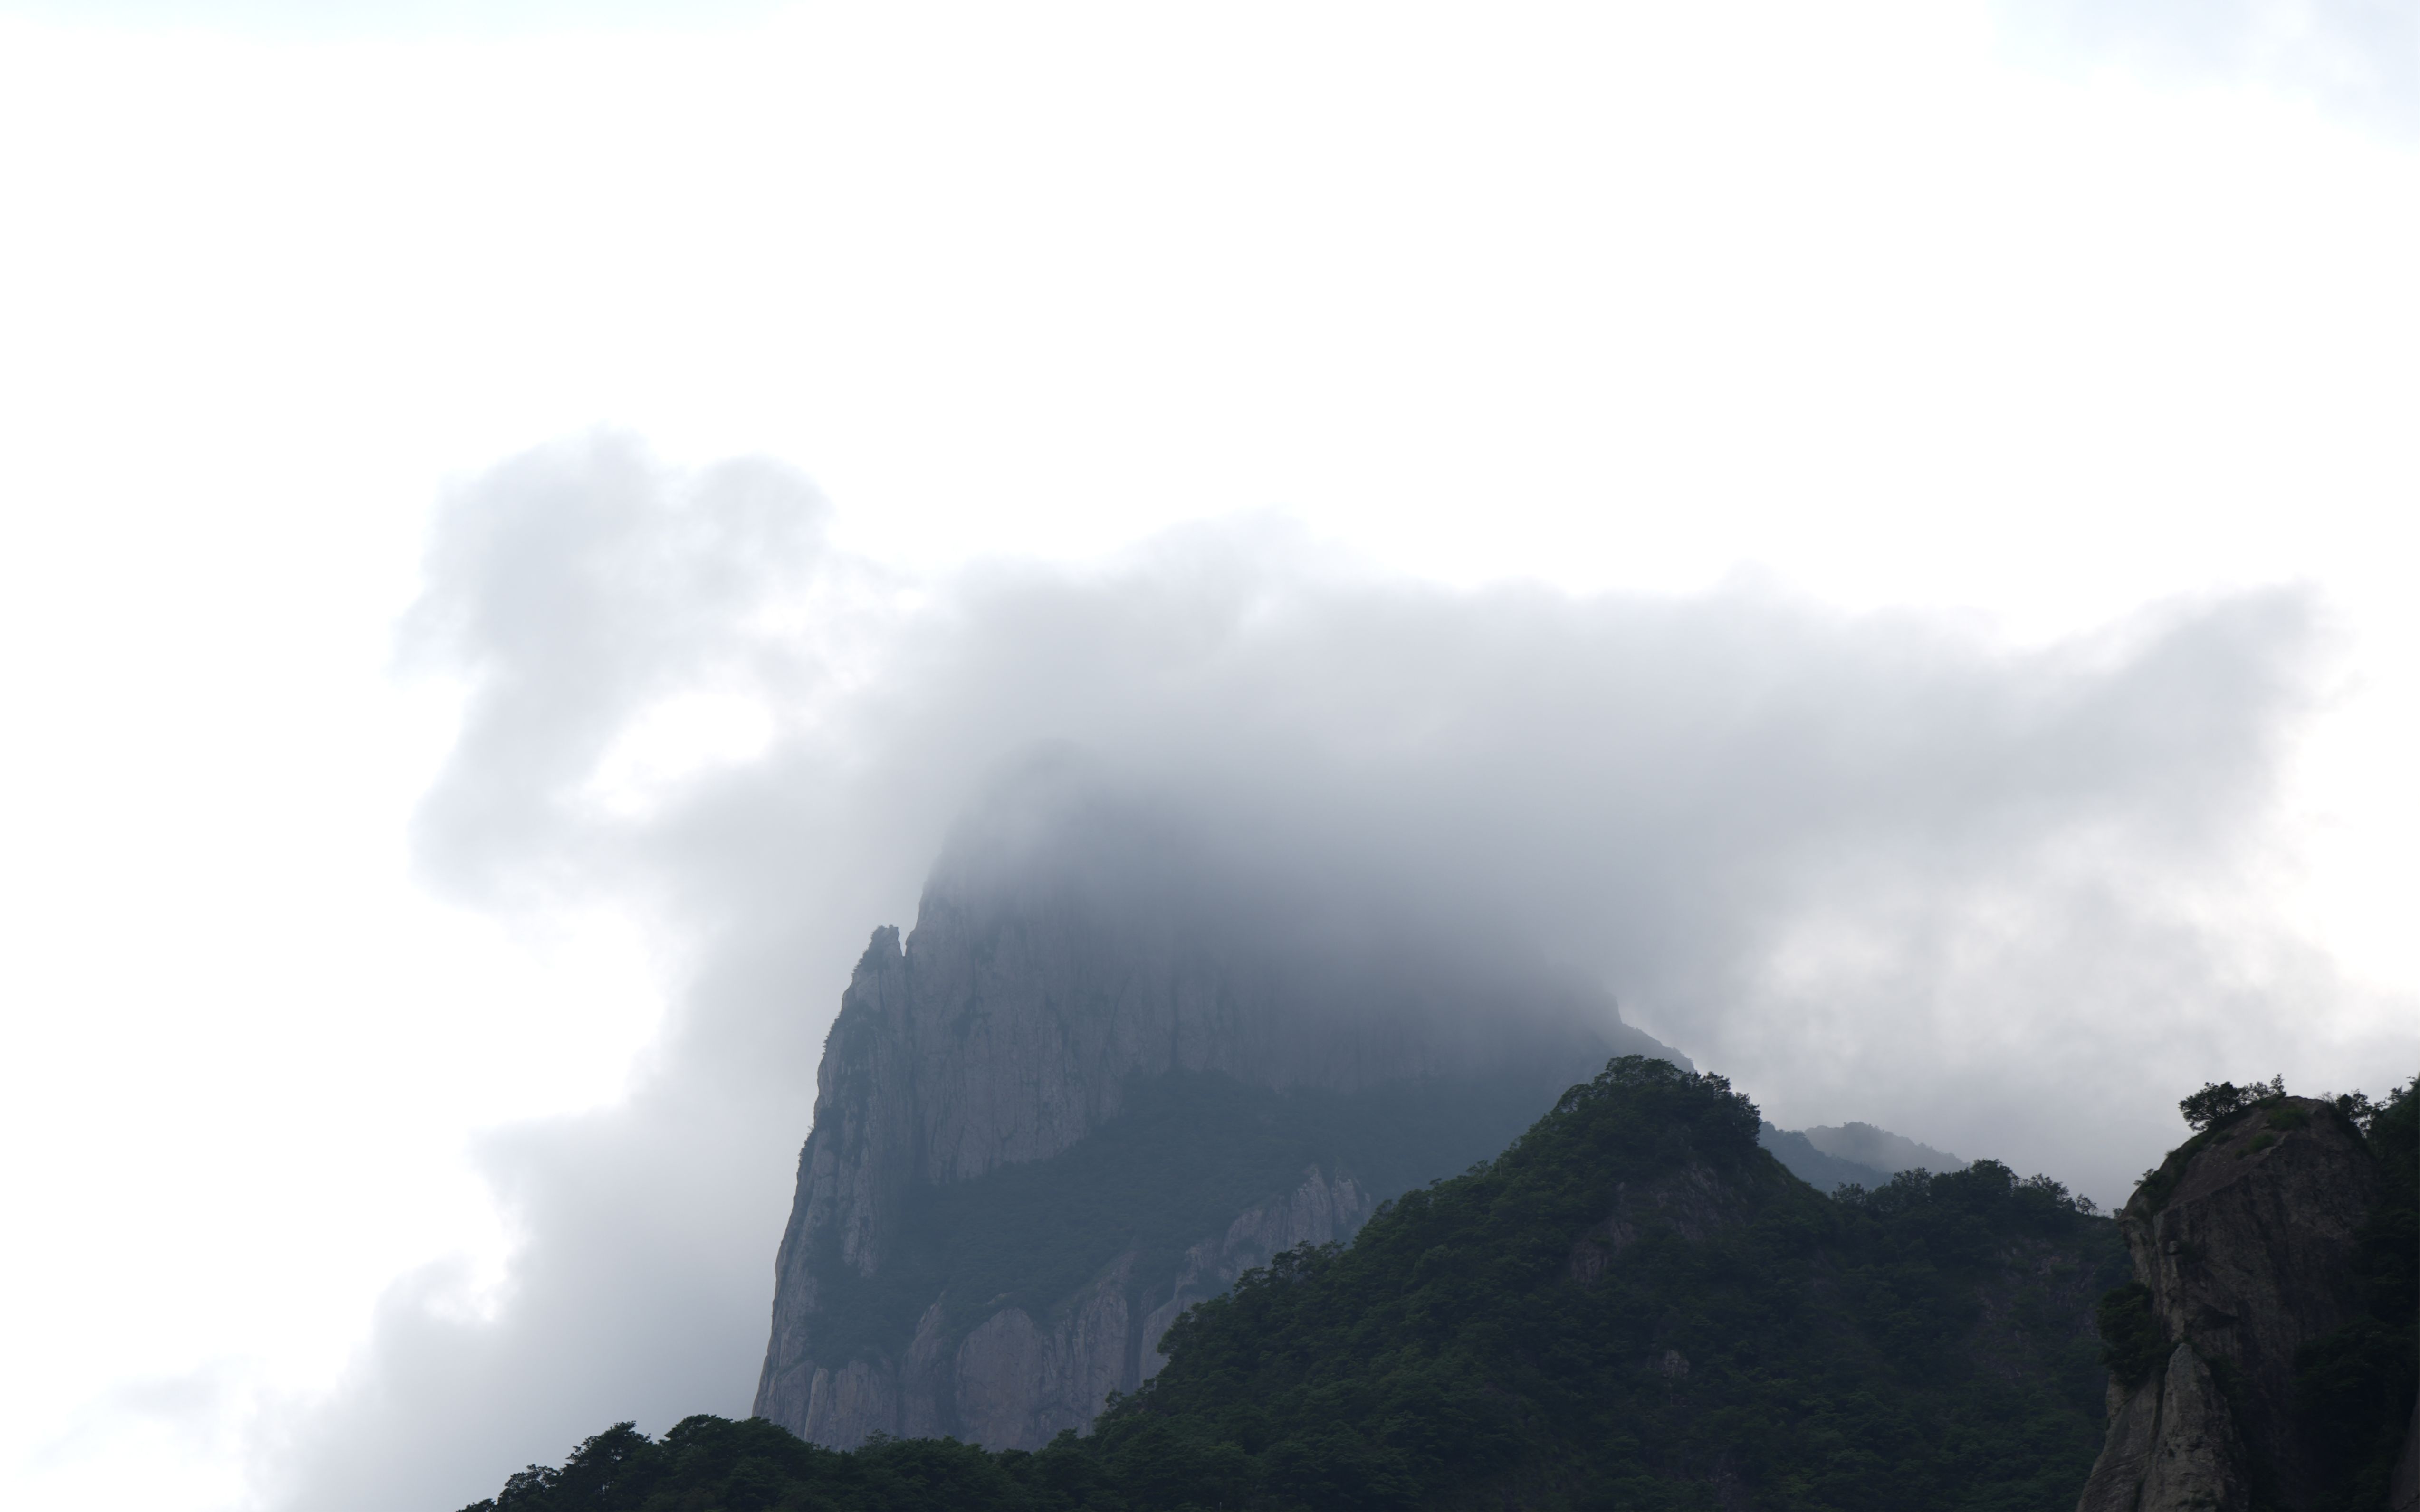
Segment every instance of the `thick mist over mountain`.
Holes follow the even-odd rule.
[[[459,738],[419,818],[426,875],[457,897],[531,917],[602,909],[659,943],[675,1002],[619,1106],[497,1133],[480,1151],[520,1239],[504,1286],[483,1298],[442,1266],[397,1289],[344,1393],[291,1425],[292,1505],[429,1507],[482,1495],[530,1452],[628,1416],[656,1430],[690,1411],[744,1412],[762,1350],[772,1264],[823,1037],[872,927],[909,922],[927,876],[1014,888],[1041,863],[1105,897],[1172,909],[1203,869],[1311,958],[1336,940],[1382,941],[1432,980],[1481,983],[1504,961],[1620,1002],[1623,1018],[1733,1079],[1786,1128],[1869,1120],[1932,1147],[2049,1172],[2106,1201],[2169,1142],[2166,1087],[2328,1048],[2268,1033],[2288,1004],[2323,1024],[2338,991],[2317,958],[2251,903],[2281,746],[2304,701],[2313,612],[2291,593],[2174,603],[2082,641],[2014,650],[1947,619],[1838,613],[1750,580],[1696,597],[1574,596],[1521,584],[1464,593],[1378,576],[1270,518],[1191,529],[1090,569],[993,563],[939,581],[903,581],[833,547],[814,488],[764,463],[669,473],[623,439],[602,435],[523,456],[462,488],[443,516],[404,653],[465,692]],[[1019,814],[1094,805],[1121,843],[1091,850],[1085,823],[1020,827]]]
[[[1614,1048],[1664,1051],[1655,1041],[1628,1042],[1616,1001],[1581,954],[1555,950],[1497,897],[1388,866],[1366,845],[1339,845],[1306,828],[1311,816],[1276,814],[1254,794],[1172,790],[1102,767],[1075,747],[1050,746],[1010,763],[982,789],[943,844],[921,906],[1045,919],[1081,919],[1088,937],[1239,964],[1266,980],[1280,1014],[1332,1020],[1335,1032],[1384,1036],[1417,1027],[1425,1041],[1478,1062],[1498,1051],[1509,1020],[1552,1019],[1606,1055]]]
[[[1290,876],[1063,762],[1045,762],[985,793],[924,890],[912,929],[876,928],[855,968],[815,1073],[816,1103],[778,1258],[772,1328],[753,1412],[817,1443],[851,1449],[877,1433],[1037,1450],[1156,1376],[1162,1340],[1183,1312],[1296,1244],[1348,1241],[1379,1204],[1494,1158],[1565,1090],[1622,1053],[1683,1063],[1688,1057],[1623,1024],[1605,992],[1463,921],[1412,911],[1377,879],[1331,876],[1311,863]]]

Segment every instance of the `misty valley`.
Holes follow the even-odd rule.
[[[1340,904],[1333,895],[1115,841],[1115,816],[1061,811],[1002,841],[958,847],[929,882],[914,930],[875,932],[825,1043],[752,1417],[691,1416],[656,1438],[619,1423],[468,1509],[1661,1507],[2224,1509],[2412,1506],[2419,1502],[2420,1098],[2292,1097],[2281,1083],[2209,1086],[2181,1104],[2193,1133],[2115,1213],[1989,1158],[1967,1162],[1869,1125],[1781,1131],[1730,1082],[1623,1022],[1611,999],[1483,936]]]

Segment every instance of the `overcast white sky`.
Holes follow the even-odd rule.
[[[394,1357],[373,1314],[405,1275],[469,1328],[512,1315],[513,1243],[542,1253],[536,1208],[498,1206],[499,1130],[607,1109],[688,1054],[657,1034],[701,971],[696,921],[644,891],[753,873],[616,851],[613,886],[583,884],[580,845],[513,853],[549,889],[499,902],[413,846],[413,810],[447,765],[476,666],[396,650],[442,499],[503,497],[488,470],[532,447],[617,426],[605,476],[649,494],[725,456],[775,458],[850,607],[812,683],[653,680],[616,712],[599,800],[616,813],[752,761],[876,670],[943,662],[917,615],[999,625],[1002,555],[1034,602],[1122,601],[1164,563],[1238,552],[1296,606],[1413,594],[1423,627],[1489,625],[1505,580],[1589,601],[1514,651],[1585,658],[1606,614],[1804,642],[1807,666],[1900,709],[1870,649],[1899,632],[1980,704],[2026,687],[2158,687],[2157,667],[2216,667],[2187,703],[2246,710],[2205,764],[2230,782],[2138,805],[2225,835],[2147,860],[2063,850],[2059,875],[2158,876],[2169,949],[2094,1009],[2186,1027],[2165,1078],[2257,1073],[2381,1092],[2420,1055],[2420,177],[2411,3],[1529,7],[610,7],[144,5],[0,6],[0,1133],[16,1241],[0,1258],[0,1501],[50,1507],[240,1507],[328,1492],[376,1458],[348,1438]],[[1796,1125],[1867,1118],[1971,1156],[1943,1103],[1859,1081],[1861,1023],[1912,1024],[1911,981],[2060,980],[2027,955],[2015,903],[1982,964],[1910,966],[1971,947],[1993,881],[1963,852],[1950,873],[1978,901],[1946,943],[1921,908],[1836,931],[1802,909],[1759,980],[1847,1048],[1793,1085],[1677,980],[1614,984],[1643,1021]],[[876,867],[780,874],[830,902],[783,957],[786,1050],[814,1041],[867,928],[908,920],[939,812]],[[721,1316],[760,1319],[807,1095],[758,1090],[715,1224],[764,1237]],[[2170,1135],[2151,1075],[2096,1150],[2008,1113],[1988,1133],[2107,1201]],[[571,1443],[441,1465],[418,1504],[453,1506]],[[2022,1058],[2004,995],[1988,1026],[1932,991],[1926,1032]],[[911,815],[971,779],[955,767],[864,810]],[[866,750],[930,750],[931,729],[892,712]],[[1067,717],[1112,743],[1131,703],[1106,693]],[[877,854],[862,817],[831,820],[833,856]],[[753,1358],[698,1409],[745,1410]],[[2158,787],[2147,765],[2112,776],[2093,804]]]

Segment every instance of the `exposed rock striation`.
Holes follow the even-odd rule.
[[[872,1434],[958,1436],[994,1448],[1040,1446],[1062,1429],[1086,1427],[1110,1392],[1132,1391],[1159,1369],[1158,1340],[1181,1311],[1289,1246],[1347,1240],[1385,1196],[1488,1156],[1616,1050],[1682,1058],[1621,1023],[1610,1003],[1521,973],[1478,970],[1383,939],[1333,947],[1262,925],[1250,909],[1045,884],[1004,886],[945,877],[929,887],[912,933],[878,929],[851,978],[818,1071],[816,1106],[778,1261],[771,1334],[753,1411],[818,1443],[852,1448]]]
[[[2280,1097],[2246,1110],[2180,1148],[2136,1192],[2118,1217],[2142,1292],[2135,1295],[2148,1365],[2136,1381],[2111,1379],[2109,1439],[2078,1504],[2081,1512],[2163,1512],[2174,1508],[2241,1509],[2269,1504],[2297,1509],[2316,1506],[2328,1466],[2315,1463],[2297,1428],[2293,1409],[2295,1350],[2348,1324],[2363,1307],[2355,1242],[2379,1191],[2377,1162],[2356,1129],[2329,1103]]]
[[[1222,1235],[1187,1248],[1168,1299],[1144,1318],[1140,1339],[1139,1378],[1148,1380],[1166,1364],[1158,1347],[1169,1327],[1187,1307],[1222,1292],[1246,1271],[1267,1264],[1275,1256],[1303,1243],[1324,1244],[1349,1240],[1374,1211],[1377,1201],[1348,1173],[1339,1171],[1332,1181],[1318,1166],[1306,1167],[1301,1186],[1240,1214]]]

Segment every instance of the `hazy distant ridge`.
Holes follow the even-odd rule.
[[[1838,1126],[1814,1126],[1802,1131],[1808,1142],[1818,1150],[1829,1156],[1870,1167],[1888,1174],[1919,1168],[1937,1173],[1965,1169],[1967,1161],[1868,1123],[1851,1122]]]
[[[1796,1177],[1827,1193],[1850,1184],[1875,1188],[1888,1181],[1889,1174],[1876,1167],[1833,1156],[1817,1148],[1803,1132],[1779,1130],[1767,1120],[1761,1125],[1758,1143]]]

